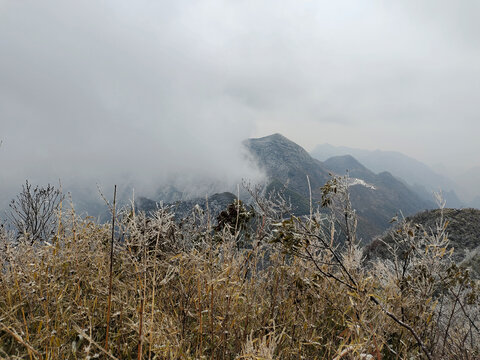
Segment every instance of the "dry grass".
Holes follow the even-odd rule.
[[[435,358],[450,358],[453,353],[465,359],[479,358],[478,331],[458,320],[464,306],[472,314],[473,324],[479,324],[474,312],[478,307],[478,298],[473,298],[471,303],[451,301],[445,297],[442,304],[426,290],[430,284],[411,278],[411,291],[399,291],[400,284],[391,263],[378,264],[373,268],[362,268],[360,251],[354,246],[340,258],[355,284],[353,289],[327,249],[317,248],[311,259],[302,253],[315,245],[310,241],[291,251],[274,226],[283,217],[270,208],[259,206],[257,217],[259,221],[248,248],[238,249],[236,241],[240,234],[227,228],[214,232],[206,215],[196,212],[194,220],[177,225],[168,209],[159,209],[151,218],[131,210],[120,214],[113,259],[113,283],[108,348],[104,348],[106,338],[109,279],[111,225],[95,223],[92,219],[78,218],[74,211],[60,214],[57,235],[48,242],[33,244],[12,241],[8,236],[3,237],[0,254],[3,267],[0,274],[0,358],[17,359],[83,359],[87,358],[154,359],[398,359],[422,357],[422,350],[409,331],[391,320],[385,311],[390,311],[414,328]],[[305,222],[279,225],[284,233],[299,236],[305,231],[319,235],[311,218]],[[468,286],[450,288],[461,296]],[[371,301],[371,295],[382,301],[380,306]],[[328,232],[331,228],[328,222],[323,228]],[[323,274],[333,274],[341,281]]]

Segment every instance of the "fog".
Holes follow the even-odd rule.
[[[154,191],[156,187],[167,181],[182,187],[200,186],[200,193],[209,179],[215,179],[219,184],[230,187],[244,179],[257,179],[260,173],[245,161],[239,143],[252,134],[253,125],[247,110],[222,93],[224,82],[218,62],[209,60],[211,50],[199,48],[196,40],[189,35],[187,23],[179,28],[171,17],[178,9],[168,7],[151,9],[147,2],[130,9],[128,2],[54,2],[8,2],[2,4],[0,23],[1,68],[0,93],[1,138],[0,159],[2,163],[1,179],[3,190],[18,189],[26,178],[35,183],[58,182],[96,192],[96,183],[109,193],[113,183],[135,186],[142,193]]]
[[[82,1],[50,0],[36,1],[0,0],[0,140],[0,186],[3,200],[17,192],[27,177],[32,183],[61,182],[67,186],[84,187],[94,194],[97,184],[108,190],[115,183],[149,194],[162,184],[173,182],[200,194],[207,192],[209,180],[215,179],[218,187],[232,187],[244,178],[258,180],[262,175],[244,156],[239,143],[246,138],[280,132],[308,149],[323,142],[362,148],[400,151],[428,163],[465,169],[480,165],[478,134],[480,129],[478,101],[480,78],[478,3],[474,1],[404,1],[396,5],[380,1],[168,1]]]

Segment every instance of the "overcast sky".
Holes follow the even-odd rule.
[[[326,143],[371,149],[398,150],[427,163],[468,168],[480,165],[480,98],[480,2],[472,0],[335,1],[269,0],[192,1],[54,0],[0,0],[0,140],[0,181],[4,184],[19,184],[26,177],[38,182],[56,179],[93,179],[98,182],[122,179],[152,181],[175,174],[198,174],[233,182],[242,177],[257,177],[257,172],[244,163],[238,145],[243,139],[279,132],[310,150],[317,144]]]

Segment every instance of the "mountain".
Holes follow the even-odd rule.
[[[352,156],[333,157],[324,162],[315,159],[306,152],[303,148],[278,133],[267,137],[245,140],[244,145],[256,160],[259,167],[265,171],[270,182],[267,189],[287,189],[288,193],[284,194],[291,200],[297,215],[307,214],[309,210],[309,192],[307,180],[308,175],[312,191],[312,200],[319,203],[322,194],[321,188],[330,178],[330,173],[344,175],[347,168],[353,184],[350,188],[350,197],[359,219],[359,235],[365,240],[371,239],[375,235],[382,233],[389,225],[389,220],[401,211],[408,215],[433,206],[431,202],[425,201],[412,191],[403,183],[387,172],[376,174],[365,167]]]
[[[444,209],[444,218],[448,221],[447,230],[450,246],[454,248],[453,259],[463,266],[471,268],[476,277],[480,277],[480,210],[470,208],[468,209]],[[421,212],[405,219],[409,223],[422,225],[428,231],[436,228],[436,224],[440,216],[440,209]],[[388,257],[387,247],[385,243],[391,243],[392,239],[389,235],[385,235],[375,240],[365,248],[364,252],[368,259],[372,259],[378,257]]]
[[[229,204],[233,203],[237,198],[235,195],[229,192],[224,192],[222,193],[217,193],[212,195],[207,198],[195,198],[188,200],[179,200],[172,203],[167,203],[167,205],[172,206],[175,217],[180,220],[190,215],[195,207],[198,205],[202,211],[207,212],[207,200],[208,202],[208,210],[212,218],[215,218],[223,210],[227,208]],[[136,203],[136,209],[147,212],[152,212],[156,210],[159,202],[150,199],[145,197],[140,197]]]
[[[245,140],[244,145],[256,159],[262,159],[262,168],[266,173],[269,179],[266,189],[267,192],[283,189],[287,183],[288,187],[283,193],[292,200],[298,213],[305,214],[309,212],[309,199],[303,194],[308,194],[308,187],[306,176],[310,175],[312,188],[318,188],[324,185],[330,178],[328,170],[324,169],[319,161],[313,158],[303,148],[278,133],[265,138]],[[197,203],[203,210],[206,206],[205,198],[195,198],[187,200],[173,187],[165,186],[155,198],[174,205],[177,217],[182,219]],[[209,208],[213,200],[218,209],[223,206],[223,210],[236,198],[232,193],[213,194],[209,199]],[[146,198],[141,198],[137,205],[140,210],[150,211],[156,208],[157,201]],[[223,196],[229,194],[231,196]]]
[[[420,197],[403,183],[388,172],[384,172],[376,174],[368,169],[350,155],[339,156],[328,159],[323,163],[329,170],[337,174],[344,175],[348,169],[348,173],[351,178],[363,180],[375,188],[373,189],[363,186],[351,186],[350,190],[352,206],[356,209],[359,216],[368,219],[369,222],[374,224],[377,234],[388,227],[390,219],[401,211],[404,214],[413,214],[421,210],[435,207],[433,202],[427,201]]]
[[[367,168],[358,161],[351,155],[344,155],[342,156],[334,156],[329,158],[323,162],[323,165],[332,171],[338,174],[345,174],[348,170],[349,176],[362,179],[368,182],[373,182],[376,178],[376,174]]]
[[[250,152],[258,162],[258,165],[263,169],[270,180],[277,180],[284,184],[288,184],[288,188],[302,194],[308,194],[308,184],[306,178],[308,174],[312,189],[323,186],[330,178],[329,171],[323,166],[321,162],[311,157],[307,151],[300,146],[280,134],[274,134],[266,137],[253,139],[248,139],[244,141],[244,145]]]
[[[243,144],[256,162],[258,167],[264,171],[268,180],[265,185],[266,194],[272,191],[281,191],[292,204],[294,215],[307,215],[310,210],[309,186],[307,176],[310,182],[313,204],[319,204],[322,196],[322,188],[327,181],[331,179],[331,174],[344,175],[347,169],[350,177],[350,198],[353,206],[356,210],[358,218],[358,236],[366,242],[388,229],[390,219],[400,212],[406,215],[413,214],[424,209],[433,207],[432,203],[424,200],[412,191],[402,182],[387,172],[376,174],[363,165],[352,156],[341,156],[333,157],[323,162],[313,158],[305,149],[280,134],[275,134],[265,137],[245,140]],[[163,187],[156,199],[173,205],[177,218],[182,218],[190,214],[193,208],[199,205],[201,209],[206,210],[206,198],[195,198],[188,200],[174,188]],[[233,194],[225,192],[212,195],[208,198],[209,210],[213,216],[226,208],[236,198]],[[156,201],[140,197],[137,201],[137,208],[147,211],[154,210],[157,205]]]
[[[377,150],[373,151],[368,150],[337,146],[333,146],[329,144],[322,144],[315,147],[311,154],[316,159],[323,161],[333,156],[350,155],[358,160],[369,169],[376,173],[387,171],[393,175],[403,180],[414,191],[420,196],[426,200],[433,201],[432,192],[442,190],[445,199],[449,207],[462,207],[463,203],[457,196],[454,190],[458,187],[452,180],[436,172],[425,164],[413,158],[398,152]]]

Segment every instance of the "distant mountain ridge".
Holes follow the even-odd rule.
[[[369,169],[376,173],[387,171],[406,182],[410,187],[414,191],[424,199],[432,201],[433,199],[432,192],[437,192],[441,189],[449,207],[464,207],[463,203],[458,197],[454,190],[457,185],[447,177],[437,173],[425,164],[413,158],[398,152],[377,150],[372,151],[341,146],[333,146],[329,144],[322,144],[316,146],[311,153],[313,157],[323,162],[332,156],[351,155]]]
[[[349,155],[343,155],[339,156],[330,157],[322,163],[329,169],[334,172],[338,174],[344,174],[348,170],[349,175],[358,178],[360,178],[366,181],[374,181],[377,175],[375,173],[368,169],[358,161],[353,156]]]
[[[228,205],[234,202],[238,197],[229,192],[224,192],[222,193],[216,193],[208,197],[201,198],[199,197],[188,200],[178,200],[171,202],[162,202],[166,205],[172,207],[176,219],[180,220],[187,217],[192,214],[193,209],[198,205],[199,209],[204,212],[209,212],[211,217],[215,218],[222,210],[226,209]],[[140,197],[136,202],[136,207],[140,210],[150,213],[154,212],[159,205],[160,201],[156,201],[145,197]]]

